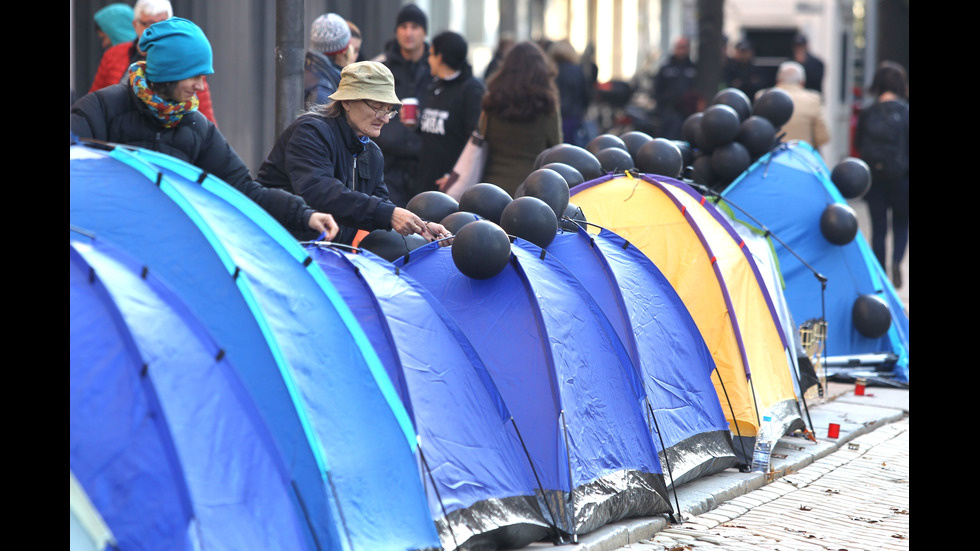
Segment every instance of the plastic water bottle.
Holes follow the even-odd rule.
[[[764,416],[762,425],[756,439],[753,455],[751,470],[754,472],[769,473],[771,454],[774,443],[772,421],[771,416]]]

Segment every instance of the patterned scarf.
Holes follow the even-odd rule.
[[[132,64],[129,69],[129,83],[134,93],[151,111],[164,127],[169,128],[176,126],[184,115],[198,109],[199,101],[196,95],[190,100],[185,102],[176,102],[163,99],[148,87],[145,72],[145,61],[140,61]]]

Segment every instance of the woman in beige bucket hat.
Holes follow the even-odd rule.
[[[412,212],[394,205],[388,198],[388,191],[383,180],[383,157],[379,148],[371,139],[379,136],[384,126],[394,118],[401,103],[394,92],[394,78],[389,69],[381,63],[367,61],[351,64],[344,68],[337,91],[330,95],[331,103],[317,106],[297,118],[282,134],[259,171],[257,179],[265,186],[281,188],[299,194],[314,208],[333,214],[342,227],[335,242],[351,244],[358,230],[392,229],[403,235],[419,234],[431,241],[452,235],[439,223],[424,221]]]

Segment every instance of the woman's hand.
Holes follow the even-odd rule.
[[[308,224],[310,228],[320,234],[326,233],[325,238],[329,242],[339,233],[339,227],[332,215],[320,212],[314,212],[310,217]]]
[[[423,222],[424,229],[423,236],[430,241],[440,240],[440,246],[447,246],[451,245],[453,241],[452,237],[453,237],[452,233],[439,223],[431,222]]]

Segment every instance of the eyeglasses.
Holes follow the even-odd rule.
[[[377,118],[384,120],[390,120],[394,118],[398,115],[398,110],[394,108],[385,109],[377,108],[373,106],[365,100],[361,100],[362,102],[375,112]]]

